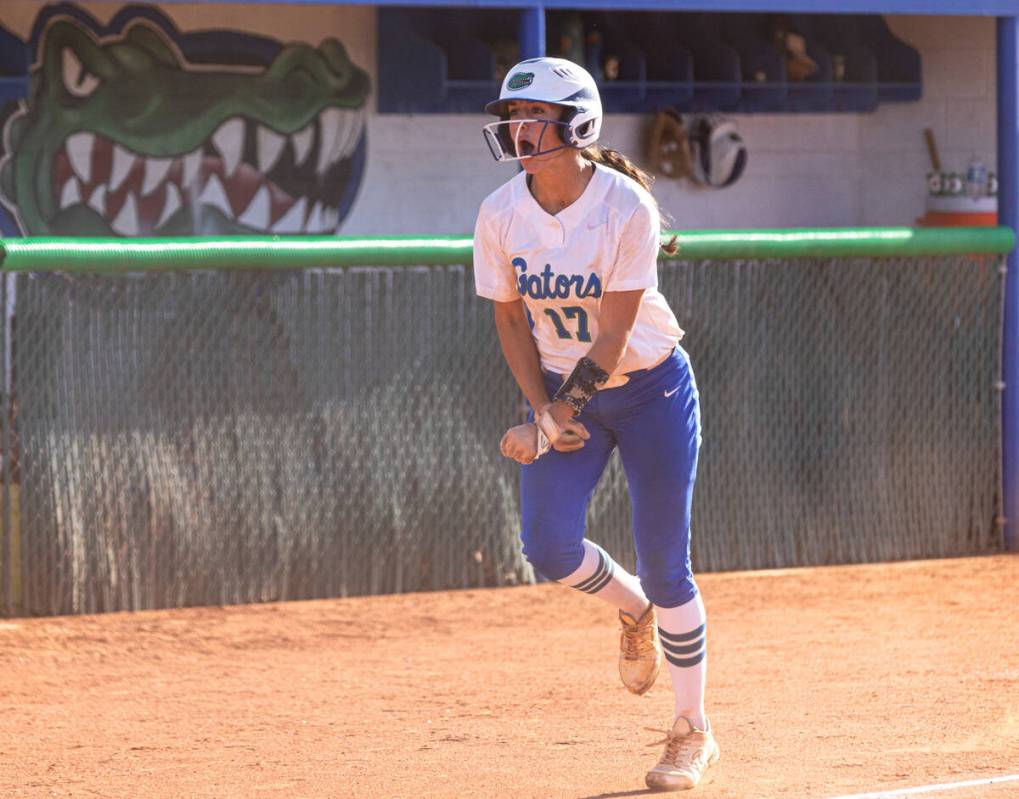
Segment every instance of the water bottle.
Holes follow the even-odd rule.
[[[988,171],[986,166],[978,157],[974,156],[969,162],[966,175],[966,192],[971,198],[975,199],[984,195],[987,189],[988,175]]]

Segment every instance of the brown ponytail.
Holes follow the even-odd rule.
[[[617,151],[595,143],[581,151],[581,155],[587,160],[607,166],[629,177],[650,193],[655,179],[636,165],[623,154]],[[661,247],[667,255],[674,256],[679,250],[677,241],[678,237],[674,234],[668,242]],[[671,219],[659,209],[662,228],[666,229]]]

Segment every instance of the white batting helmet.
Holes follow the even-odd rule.
[[[499,99],[485,105],[486,112],[499,116],[501,121],[484,126],[487,140],[496,160],[516,160],[522,157],[531,157],[560,149],[540,150],[527,156],[517,155],[515,144],[506,123],[509,118],[508,104],[514,101],[534,101],[562,106],[565,111],[559,123],[560,134],[565,146],[582,149],[595,143],[599,138],[603,114],[599,93],[593,77],[581,66],[562,58],[540,57],[522,61],[509,70],[501,88]]]

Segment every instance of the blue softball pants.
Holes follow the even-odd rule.
[[[559,580],[575,571],[581,565],[588,504],[613,449],[618,447],[630,492],[633,534],[637,557],[637,573],[646,596],[657,606],[668,608],[685,604],[698,593],[690,563],[690,519],[700,440],[699,396],[687,353],[678,346],[665,361],[651,369],[629,373],[630,380],[621,387],[598,391],[577,418],[591,434],[583,449],[565,454],[552,450],[532,464],[521,466],[522,539],[524,555],[536,570],[550,580]],[[552,397],[564,377],[545,373],[546,388]]]

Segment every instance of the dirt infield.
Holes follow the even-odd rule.
[[[85,617],[0,620],[0,797],[415,797],[627,797],[643,795],[643,774],[660,753],[646,727],[664,728],[671,721],[671,693],[667,675],[642,699],[626,693],[615,674],[616,633],[613,610],[598,600],[556,585],[533,587]],[[709,612],[709,709],[723,757],[692,796],[749,799],[820,797],[1019,774],[1019,556],[1006,556],[872,566],[704,575],[699,579]],[[1019,781],[938,793],[948,799],[1019,797]]]

